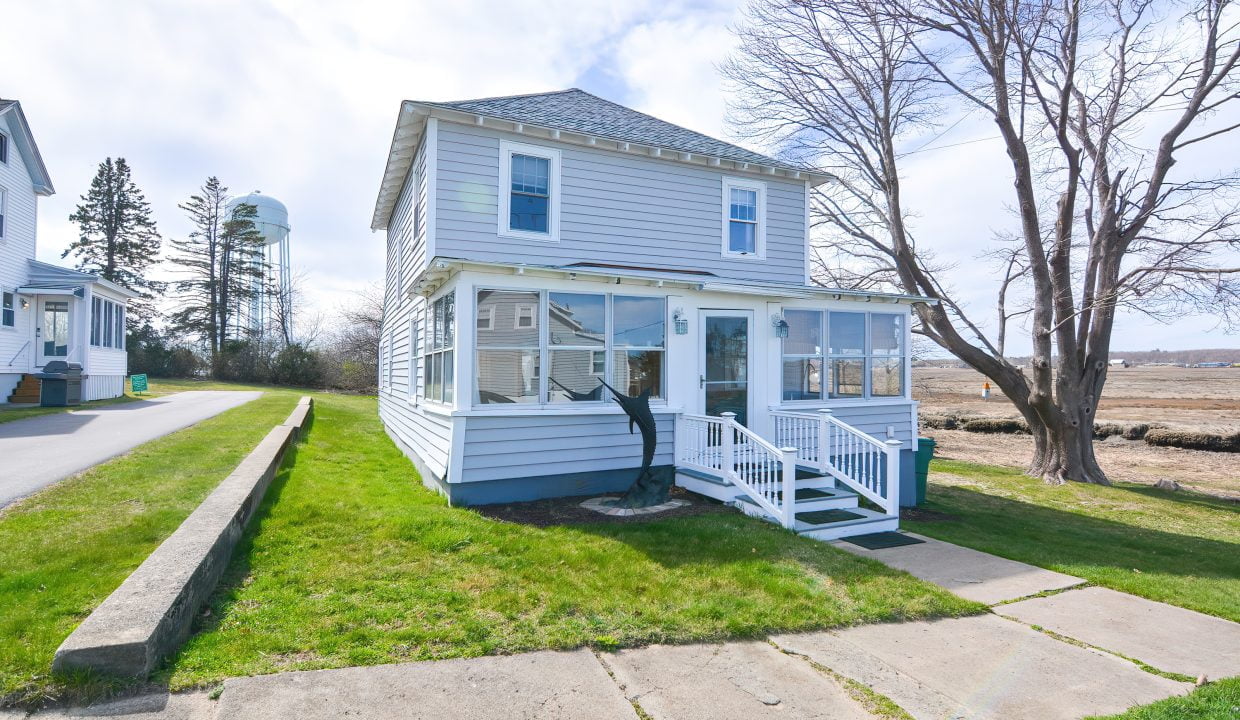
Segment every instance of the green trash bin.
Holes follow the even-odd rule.
[[[915,472],[916,504],[920,505],[924,504],[926,498],[927,482],[930,462],[933,456],[936,443],[933,438],[921,437],[918,440],[918,448],[916,454]]]

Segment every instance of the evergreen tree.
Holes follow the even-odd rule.
[[[185,240],[172,239],[171,243],[176,253],[170,260],[184,276],[173,284],[177,294],[178,308],[170,318],[173,330],[197,337],[209,351],[214,367],[227,340],[241,338],[244,330],[236,326],[238,310],[258,294],[257,286],[265,276],[265,263],[262,252],[262,238],[255,225],[257,207],[244,203],[229,211],[227,189],[214,177],[209,177],[200,191],[179,207],[187,213],[195,228]]]
[[[123,157],[114,160],[110,157],[101,162],[88,192],[69,219],[79,225],[79,237],[60,257],[75,254],[78,270],[91,273],[139,293],[148,301],[162,289],[162,283],[149,279],[145,273],[157,262],[161,246],[161,238],[151,217],[151,209],[142,192],[131,179],[129,166]]]

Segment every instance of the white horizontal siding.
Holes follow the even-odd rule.
[[[34,191],[32,179],[16,144],[10,141],[8,163],[0,163],[0,187],[7,191],[5,235],[0,241],[0,290],[11,292],[28,281],[28,261],[35,257],[36,245],[37,197]],[[33,362],[33,343],[21,350],[33,337],[34,305],[23,311],[19,302],[15,302],[15,328],[0,327],[0,371],[31,372]],[[5,120],[0,118],[0,128],[12,138],[14,133]],[[22,354],[14,360],[14,356],[20,349]]]
[[[114,398],[124,394],[125,375],[101,375],[93,374],[88,377],[84,377],[82,383],[82,400],[87,401]]]
[[[722,171],[668,161],[544,140],[484,128],[440,122],[438,132],[436,253],[443,256],[497,262],[557,265],[584,262],[650,266],[683,270],[705,270],[726,278],[793,283],[805,281],[804,185],[765,176],[755,176],[767,185],[767,236],[765,260],[722,258]],[[550,243],[497,237],[500,147],[501,138],[559,148],[562,153],[560,242]]]

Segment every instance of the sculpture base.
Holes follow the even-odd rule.
[[[636,508],[623,507],[617,504],[622,498],[616,496],[605,496],[591,499],[581,503],[580,507],[610,516],[626,516],[651,515],[689,505],[689,500],[673,499],[660,504]]]

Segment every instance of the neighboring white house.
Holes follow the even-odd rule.
[[[380,416],[388,432],[416,463],[425,483],[458,504],[478,504],[619,491],[633,482],[643,451],[623,412],[600,387],[600,379],[631,395],[649,389],[659,431],[655,462],[682,485],[817,537],[837,537],[897,527],[900,480],[911,481],[918,412],[910,395],[909,326],[911,305],[925,298],[822,288],[809,284],[808,192],[826,176],[716,140],[574,89],[558,92],[457,102],[402,102],[371,226],[388,232],[385,314],[380,347]]]
[[[36,261],[37,197],[53,195],[54,188],[18,101],[0,99],[0,403],[37,398],[37,381],[28,375],[39,371],[50,360],[60,360],[83,365],[82,400],[116,397],[122,394],[128,365],[125,344],[126,303],[137,294],[99,277]],[[23,391],[14,395],[20,384]]]

